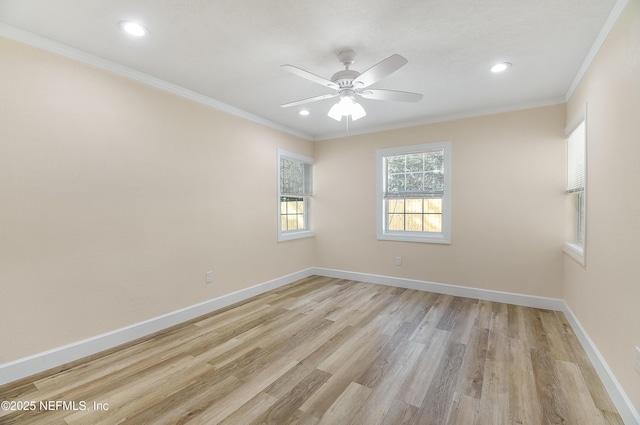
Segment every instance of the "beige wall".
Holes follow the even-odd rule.
[[[640,376],[634,370],[634,346],[640,346],[640,260],[638,255],[640,239],[640,199],[638,188],[640,181],[640,25],[640,1],[631,0],[608,37],[586,75],[566,106],[568,120],[588,103],[587,127],[588,148],[587,193],[587,264],[584,268],[568,257],[565,258],[565,300],[595,343],[636,408],[640,412]]]
[[[548,297],[562,298],[562,249],[564,230],[564,139],[565,105],[547,107],[331,140],[316,142],[314,174],[315,182],[316,266]],[[376,240],[376,149],[412,145],[439,141],[452,141],[452,241],[451,245],[382,241]],[[403,258],[402,266],[394,265],[397,255]]]
[[[633,348],[640,343],[640,322],[637,245],[640,238],[640,200],[637,195],[640,122],[640,2],[632,0],[567,106],[560,105],[312,143],[140,84],[9,40],[0,39],[0,319],[0,364],[126,326],[312,266],[408,278],[548,297],[565,298],[634,403],[640,410],[640,379],[633,369]],[[453,148],[453,194],[452,243],[448,245],[376,241],[375,149],[450,140]],[[564,193],[564,125],[589,101],[588,263],[586,269],[562,254],[567,203]],[[315,195],[311,206],[316,238],[276,244],[276,151],[280,148],[314,157]],[[215,284],[204,284],[206,270],[214,271]],[[403,256],[403,266],[394,266],[396,256]]]
[[[312,143],[97,69],[5,39],[0,39],[0,318],[0,363],[31,355],[167,313],[313,266],[313,239],[277,244],[276,153],[278,147],[312,157]],[[205,285],[203,274],[210,269],[216,276],[213,284]]]

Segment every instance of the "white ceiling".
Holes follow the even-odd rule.
[[[201,100],[310,139],[319,139],[346,134],[346,121],[337,122],[325,115],[336,99],[304,105],[312,114],[303,118],[296,113],[300,108],[279,108],[280,104],[332,92],[279,68],[288,63],[329,79],[342,66],[334,55],[347,47],[359,53],[352,68],[361,72],[395,52],[405,57],[409,63],[372,87],[422,93],[425,97],[418,103],[383,102],[365,99],[361,102],[369,115],[349,125],[351,134],[486,113],[563,102],[617,0],[334,0],[312,1],[303,0],[0,0],[0,34],[49,48],[145,80],[145,74],[173,90],[201,94]],[[122,33],[117,24],[124,19],[142,22],[150,31],[149,36],[137,40]],[[514,64],[505,74],[491,74],[488,67],[503,60]]]

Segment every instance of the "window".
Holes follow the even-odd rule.
[[[450,243],[451,191],[451,149],[449,141],[405,147],[378,150],[377,158],[378,186],[377,210],[378,216],[378,239],[418,242]]]
[[[567,193],[570,198],[571,211],[568,237],[569,241],[565,245],[565,252],[582,264],[585,264],[584,252],[586,236],[586,124],[583,118],[570,133],[567,140]]]
[[[313,236],[309,224],[309,202],[312,192],[312,159],[299,155],[279,150],[278,157],[278,241],[283,241]]]

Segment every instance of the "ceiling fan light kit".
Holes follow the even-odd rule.
[[[339,102],[333,105],[333,107],[328,111],[328,116],[340,122],[343,116],[350,117],[354,121],[367,115],[366,112],[362,106],[355,99],[355,95],[352,90],[345,90],[341,92],[341,98]]]
[[[397,70],[408,62],[405,58],[397,54],[391,56],[378,63],[362,73],[349,69],[355,60],[356,53],[352,50],[346,50],[338,53],[338,59],[346,69],[336,72],[329,80],[291,65],[280,66],[287,71],[313,82],[335,90],[336,93],[317,96],[284,104],[280,107],[290,107],[336,97],[341,99],[329,109],[328,116],[338,121],[344,116],[349,117],[354,121],[365,116],[366,112],[363,107],[357,100],[357,96],[368,99],[390,101],[417,102],[422,98],[422,94],[380,89],[366,89]]]

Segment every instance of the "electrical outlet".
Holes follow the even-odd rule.
[[[636,372],[640,375],[640,346],[636,346],[635,349],[635,368]]]
[[[402,264],[402,257],[396,257],[396,258],[395,262],[396,266],[401,266]]]
[[[212,271],[209,271],[205,273],[205,282],[208,283],[212,283],[213,281],[213,275]]]

